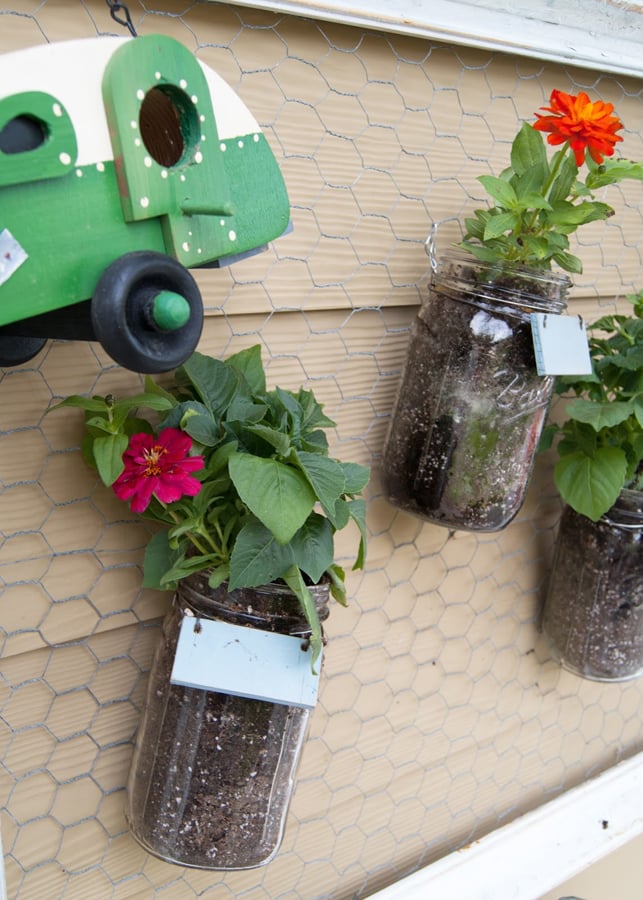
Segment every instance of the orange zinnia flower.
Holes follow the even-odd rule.
[[[613,105],[599,100],[591,101],[586,93],[580,91],[578,95],[570,95],[554,89],[550,97],[550,105],[542,110],[553,114],[547,116],[537,112],[538,121],[532,126],[538,131],[549,132],[547,140],[550,145],[558,145],[568,142],[574,154],[577,166],[580,167],[585,161],[585,152],[587,148],[592,158],[597,164],[601,164],[605,156],[611,156],[614,152],[614,144],[623,138],[615,133],[623,128],[621,121],[612,114],[614,109]]]

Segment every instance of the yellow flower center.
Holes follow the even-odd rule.
[[[144,450],[145,466],[144,476],[147,477],[157,476],[161,474],[162,470],[160,463],[161,457],[167,453],[167,449],[157,444],[150,448]]]

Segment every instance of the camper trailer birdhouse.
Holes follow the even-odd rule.
[[[15,365],[32,358],[50,337],[99,341],[116,363],[139,372],[163,372],[178,366],[194,351],[202,329],[203,309],[199,288],[189,269],[227,264],[259,250],[289,228],[289,199],[278,164],[256,120],[230,87],[176,40],[161,35],[132,38],[109,37],[49,45],[0,56],[0,366]]]

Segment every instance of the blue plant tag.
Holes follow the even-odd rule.
[[[182,619],[174,663],[170,681],[174,684],[299,707],[314,708],[317,699],[319,676],[311,671],[311,649],[302,649],[302,638],[254,629],[216,620],[203,619],[187,615]],[[317,673],[321,670],[321,655],[316,662]]]
[[[538,375],[576,375],[591,374],[592,367],[587,336],[584,322],[580,316],[570,316],[554,314],[531,313],[532,334]]]

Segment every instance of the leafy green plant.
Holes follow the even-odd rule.
[[[615,133],[624,127],[614,113],[612,104],[592,100],[582,91],[576,97],[554,89],[545,111],[551,115],[536,113],[537,121],[534,125],[524,122],[512,144],[509,166],[498,176],[482,175],[478,179],[492,199],[493,206],[474,210],[474,215],[465,220],[466,232],[460,246],[483,261],[491,263],[503,262],[549,271],[554,263],[569,273],[582,273],[582,261],[570,252],[569,235],[582,225],[612,216],[615,212],[609,205],[595,199],[592,192],[601,187],[627,179],[643,180],[643,165],[622,158],[606,159],[614,154],[614,144],[623,139]],[[548,159],[542,132],[548,132],[547,143],[561,148]],[[584,182],[579,179],[579,169],[584,163],[588,167]]]
[[[363,568],[366,539],[364,499],[359,496],[369,479],[368,467],[331,458],[325,430],[334,425],[310,391],[269,390],[258,344],[221,361],[195,352],[174,374],[174,383],[168,390],[147,377],[143,394],[127,398],[70,396],[55,407],[75,407],[85,411],[84,458],[122,500],[131,500],[132,510],[164,526],[151,538],[144,559],[144,586],[172,590],[180,579],[207,569],[211,587],[227,582],[231,590],[283,580],[298,597],[311,629],[312,663],[318,658],[322,638],[320,622],[308,585],[328,579],[334,599],[346,604],[345,572],[334,560],[334,534],[352,521],[359,527],[360,540],[354,568]],[[141,408],[152,412],[154,421],[141,415]]]
[[[564,501],[579,513],[595,521],[611,508],[623,488],[643,489],[643,291],[626,298],[634,305],[633,316],[613,315],[603,317],[588,326],[593,374],[575,377],[565,376],[557,379],[556,392],[560,394],[573,394],[575,398],[564,407],[569,418],[561,424],[551,423],[545,428],[541,445],[546,450],[558,436],[557,450],[559,458],[554,470],[555,483]]]

